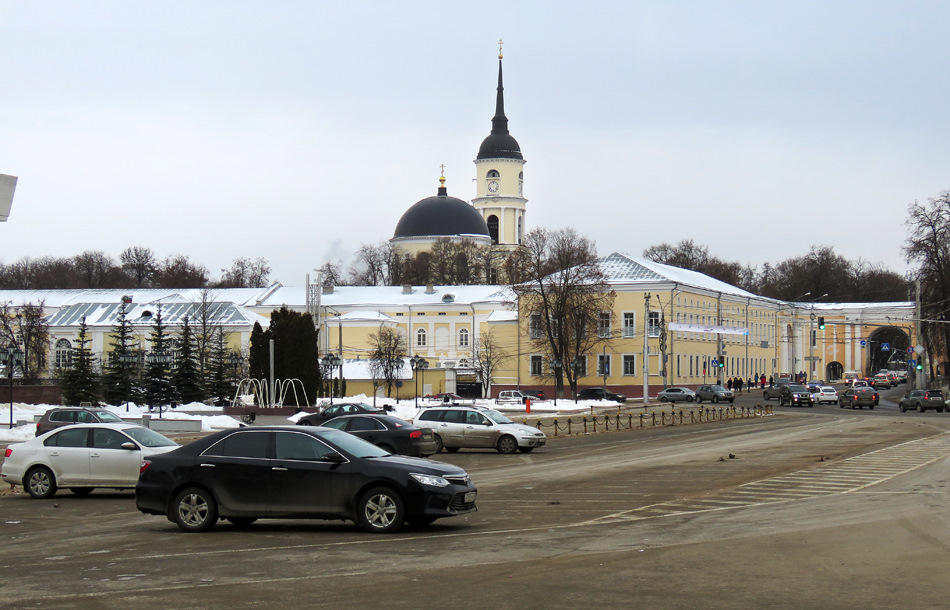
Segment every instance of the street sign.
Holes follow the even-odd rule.
[[[916,365],[916,361],[915,359],[911,359],[909,362],[909,363],[911,366],[915,366]]]
[[[916,354],[921,355],[924,351],[924,347],[920,345],[914,346],[914,350]]]
[[[717,367],[718,365],[718,361],[717,359],[713,359],[711,363],[712,368],[713,367]]]
[[[906,351],[907,351],[908,354],[913,354],[914,352],[914,348],[912,347],[908,347]]]
[[[862,339],[860,342],[860,346],[862,347],[866,347],[867,341]]]
[[[890,351],[889,343],[882,343],[881,346],[881,350],[884,351]]]

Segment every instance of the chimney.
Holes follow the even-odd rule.
[[[434,286],[433,284],[427,284],[426,287],[426,294],[433,294],[435,293]]]
[[[412,294],[413,290],[413,289],[412,285],[408,284],[404,284],[402,288],[402,294]]]
[[[334,286],[330,285],[325,285],[327,286],[323,286],[323,294],[333,294],[334,292]]]

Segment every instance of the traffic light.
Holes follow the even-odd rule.
[[[825,329],[825,321],[824,317],[818,317],[818,328],[822,330]]]
[[[916,365],[916,370],[920,371],[921,369],[922,371],[922,365],[919,361]]]
[[[719,367],[722,368],[724,367],[724,359],[721,359],[719,363]]]

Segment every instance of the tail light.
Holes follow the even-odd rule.
[[[144,473],[149,467],[151,463],[152,462],[148,460],[144,460],[141,462],[140,469],[140,475]]]
[[[9,458],[12,454],[13,450],[11,449],[13,448],[7,447],[5,451],[5,458]]]
[[[421,430],[415,430],[411,432],[410,431],[409,437],[413,439],[419,438],[423,435]]]

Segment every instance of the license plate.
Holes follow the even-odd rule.
[[[472,491],[470,492],[466,492],[464,496],[464,502],[467,503],[474,503],[476,498],[476,491]]]

